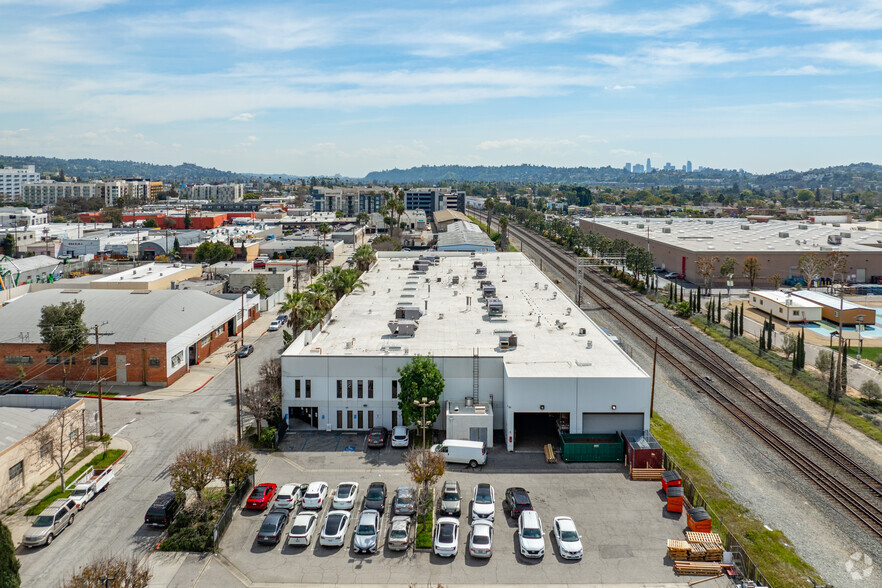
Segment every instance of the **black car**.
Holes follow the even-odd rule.
[[[369,430],[367,441],[367,446],[370,448],[381,448],[385,447],[388,434],[388,430],[384,427],[375,427]]]
[[[244,358],[248,356],[253,353],[254,349],[253,345],[243,345],[239,350],[237,354],[239,358]]]
[[[372,482],[368,488],[364,501],[363,509],[371,509],[379,511],[381,515],[384,513],[387,493],[385,482]]]
[[[168,492],[158,496],[145,515],[144,521],[146,525],[162,527],[168,527],[180,510],[180,504],[173,492]]]
[[[40,388],[39,386],[32,384],[26,384],[18,381],[16,382],[8,383],[0,388],[0,395],[5,394],[35,394]]]
[[[289,512],[285,509],[273,509],[265,518],[261,526],[257,536],[257,542],[263,544],[277,544],[283,533],[289,517]]]
[[[517,518],[524,510],[534,510],[528,492],[524,489],[520,487],[513,487],[507,489],[505,493],[505,498],[503,504],[503,510],[507,510],[512,518]]]

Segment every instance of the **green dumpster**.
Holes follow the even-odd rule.
[[[624,458],[624,440],[619,433],[611,434],[561,434],[561,451],[562,459],[566,462],[622,462]]]

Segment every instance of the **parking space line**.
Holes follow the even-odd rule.
[[[300,451],[304,451],[307,444],[312,435],[312,432],[309,432],[304,440],[303,444]]]
[[[286,457],[276,456],[277,458],[282,460],[284,461],[296,469],[301,472],[305,472],[306,468],[298,464],[292,460]]]

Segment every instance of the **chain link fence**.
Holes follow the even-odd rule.
[[[254,484],[254,476],[252,475],[239,482],[237,487],[217,521],[214,528],[213,535],[213,540],[214,548],[217,549],[219,542],[230,523],[232,518],[245,496],[249,494]]]

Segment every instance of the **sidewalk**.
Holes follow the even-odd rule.
[[[30,506],[38,502],[60,484],[60,479],[48,485],[42,490],[30,498],[28,502],[17,510],[15,514],[8,516],[4,515],[4,522],[10,530],[14,545],[19,546],[24,534],[30,527],[32,518],[24,515]],[[132,445],[125,439],[114,437],[109,444],[108,449],[122,449],[127,452],[113,465],[115,470],[119,469],[121,463],[132,449]],[[66,476],[72,474],[104,450],[102,444],[97,444],[96,449],[80,462],[67,468]],[[66,478],[66,482],[73,481]]]

